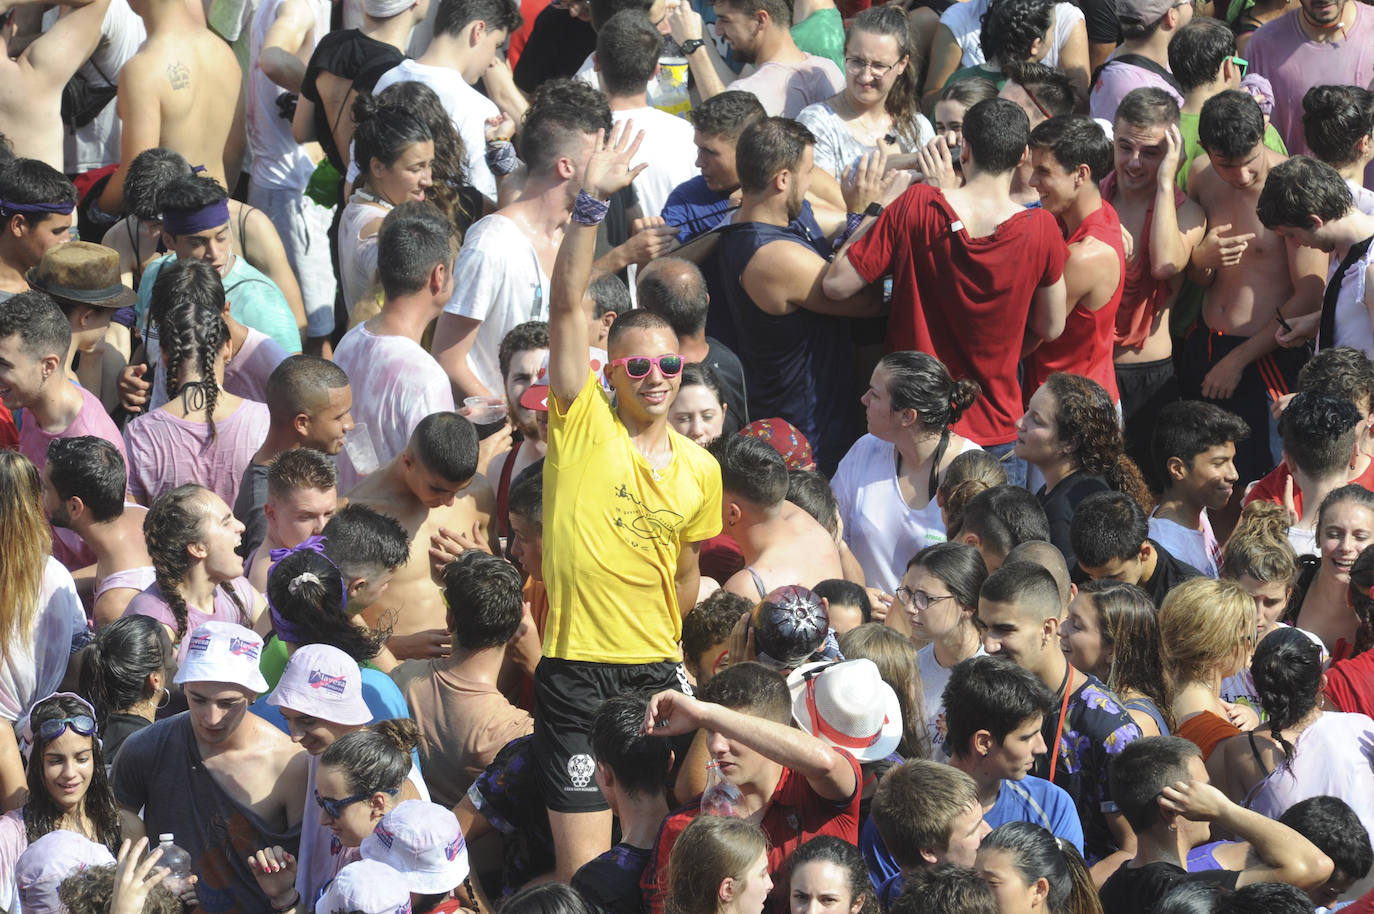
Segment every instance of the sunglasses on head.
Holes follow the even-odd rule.
[[[76,733],[83,736],[92,736],[96,731],[97,727],[96,722],[92,717],[83,714],[69,717],[47,720],[38,725],[37,735],[45,741],[50,742],[60,737],[69,726]]]
[[[400,792],[396,789],[384,789],[338,799],[322,797],[316,791],[315,800],[318,806],[332,819],[340,818],[344,809],[348,806],[368,799],[375,793],[380,792],[393,796]]]
[[[628,376],[632,379],[641,379],[647,376],[655,364],[663,376],[669,378],[678,376],[681,372],[684,365],[684,357],[678,354],[671,354],[652,357],[639,356],[616,359],[609,362],[610,366],[623,365]]]

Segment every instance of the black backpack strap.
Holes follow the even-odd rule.
[[[1096,88],[1102,73],[1106,68],[1116,64],[1124,64],[1136,66],[1149,71],[1160,77],[1182,97],[1184,93],[1183,88],[1171,72],[1154,61],[1139,54],[1128,53],[1111,57],[1093,72],[1090,84],[1090,91]]]

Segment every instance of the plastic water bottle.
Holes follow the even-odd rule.
[[[739,815],[738,808],[744,797],[739,788],[724,777],[716,760],[708,761],[707,780],[700,803],[700,810],[702,814],[735,817]]]
[[[159,834],[159,843],[158,848],[161,852],[161,856],[154,867],[164,867],[170,870],[169,876],[165,878],[162,884],[175,894],[179,895],[185,890],[189,877],[193,874],[192,862],[188,852],[174,843],[174,835],[170,833]]]

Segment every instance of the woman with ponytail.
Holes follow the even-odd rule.
[[[352,195],[340,218],[338,239],[340,284],[345,304],[351,319],[356,306],[368,297],[377,266],[377,240],[383,218],[395,205],[412,200],[425,201],[434,181],[435,144],[431,130],[416,114],[402,107],[383,104],[371,95],[358,94],[352,111],[357,125],[353,136],[354,158],[359,172]]]
[[[377,94],[379,104],[399,107],[412,112],[430,131],[434,145],[434,157],[432,165],[432,184],[426,195],[459,230],[460,236],[482,213],[483,200],[480,192],[470,185],[466,164],[466,147],[452,120],[435,91],[425,83],[413,80],[404,80],[393,83]],[[350,175],[356,175],[358,167],[356,163],[350,165]]]
[[[874,370],[867,393],[863,395],[868,431],[840,462],[831,484],[838,503],[844,539],[861,565],[868,586],[893,595],[910,558],[926,546],[946,538],[937,493],[943,476],[957,455],[980,448],[951,429],[981,393],[977,382],[953,379],[941,361],[925,353],[906,351],[885,355]]]
[[[228,504],[234,503],[245,470],[268,433],[270,418],[266,404],[243,399],[224,390],[224,371],[231,352],[229,329],[225,317],[226,300],[222,278],[208,262],[187,259],[161,268],[153,285],[149,330],[158,336],[160,353],[159,375],[165,379],[167,402],[133,420],[125,430],[131,495],[145,505],[177,486],[194,483],[208,488]]]
[[[157,579],[154,584],[132,599],[125,615],[148,615],[162,624],[177,647],[177,663],[184,661],[189,633],[205,622],[215,620],[251,627],[266,616],[261,612],[266,603],[245,578],[242,558],[236,553],[244,529],[222,498],[202,486],[184,485],[169,491],[155,501],[144,518],[144,537]]]
[[[1300,631],[1287,628],[1274,631],[1257,646],[1251,668],[1267,720],[1261,727],[1224,745],[1226,778],[1225,790],[1234,801],[1274,819],[1298,802],[1316,796],[1335,796],[1351,806],[1367,829],[1374,829],[1374,720],[1363,714],[1323,711],[1322,691],[1325,684],[1320,647]]]
[[[415,723],[405,717],[403,700],[401,718],[376,717],[364,697],[364,681],[356,661],[340,649],[321,644],[309,644],[294,651],[273,691],[253,707],[254,713],[278,709],[288,725],[291,738],[310,754],[306,806],[301,828],[300,855],[294,882],[302,898],[315,899],[319,890],[344,865],[359,858],[356,849],[379,819],[404,799],[430,799],[413,755],[419,736]],[[280,874],[257,872],[260,885],[270,898],[290,896],[289,885],[278,884]],[[314,573],[301,571],[295,577],[299,579]]]
[[[1017,821],[1003,824],[984,837],[977,854],[975,869],[992,889],[997,901],[997,914],[1102,914],[1103,908],[1086,865],[1072,843],[1058,838],[1040,825]]]
[[[1051,541],[1064,555],[1071,569],[1076,564],[1069,534],[1071,518],[1076,505],[1091,494],[1109,489],[1123,492],[1136,500],[1148,515],[1153,500],[1137,466],[1126,454],[1117,411],[1107,391],[1100,384],[1081,376],[1058,372],[1051,374],[1030,399],[1026,413],[1017,423],[1016,456],[1032,465],[1043,476],[1044,484],[1037,494],[1050,522]]]
[[[838,180],[865,155],[880,150],[886,154],[917,153],[934,137],[934,130],[918,105],[917,86],[923,61],[912,57],[912,44],[907,16],[901,7],[874,6],[859,13],[850,23],[844,49],[845,87],[841,92],[822,102],[806,106],[796,118],[815,134],[815,166]]]
[[[157,620],[145,615],[128,615],[116,619],[98,629],[83,657],[80,678],[80,692],[90,698],[96,711],[105,754],[111,762],[125,739],[153,722],[157,711],[168,704],[173,673],[172,643],[165,629]]]

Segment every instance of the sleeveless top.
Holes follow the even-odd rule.
[[[799,223],[806,236],[789,227],[752,222],[727,226],[715,256],[720,267],[722,296],[735,330],[749,397],[750,415],[784,418],[798,428],[811,444],[819,466],[831,473],[859,433],[847,387],[833,382],[852,377],[854,353],[847,320],[802,309],[783,315],[770,314],[756,307],[743,288],[739,278],[757,251],[768,243],[784,241],[803,245],[825,258],[827,243],[819,228]]]
[[[1139,711],[1149,716],[1156,724],[1162,737],[1171,735],[1170,730],[1158,708],[1152,700],[1144,696],[1122,701],[1126,711]]]
[[[1141,349],[1146,341],[1156,314],[1169,300],[1172,290],[1169,281],[1156,279],[1151,272],[1149,240],[1154,214],[1154,203],[1150,204],[1144,221],[1140,238],[1135,239],[1134,259],[1125,262],[1124,286],[1115,320],[1115,345],[1125,348]],[[1104,201],[1109,202],[1115,198],[1117,183],[1115,171],[1102,180],[1100,187]],[[1187,199],[1185,193],[1175,188],[1175,205],[1180,206]]]

